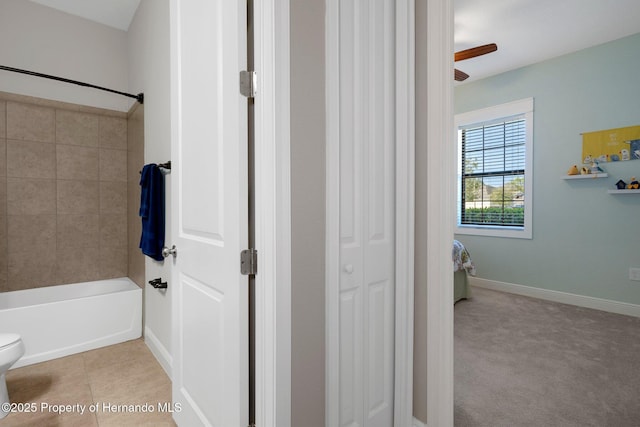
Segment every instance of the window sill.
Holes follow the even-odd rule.
[[[472,235],[491,237],[508,238],[533,239],[532,238],[531,228],[501,227],[484,226],[462,225],[456,225],[455,234]]]

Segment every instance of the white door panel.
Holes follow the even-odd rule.
[[[246,3],[221,0],[171,0],[172,46],[172,192],[174,200],[174,240],[178,250],[172,283],[174,323],[173,340],[173,400],[181,405],[181,411],[173,414],[178,425],[244,426],[248,425],[247,277],[240,275],[240,253],[247,243],[247,124],[246,101],[238,92],[238,74],[246,65]]]
[[[339,343],[338,372],[333,374],[339,376],[339,426],[389,427],[393,425],[395,265],[395,201],[394,197],[395,175],[395,135],[394,12],[395,2],[391,0],[361,0],[339,3],[340,34],[339,41],[339,202],[340,273],[338,323]]]

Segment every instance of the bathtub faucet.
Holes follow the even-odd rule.
[[[166,289],[167,287],[167,282],[162,282],[162,279],[160,278],[155,278],[157,279],[150,280],[148,283],[153,287],[157,289]]]

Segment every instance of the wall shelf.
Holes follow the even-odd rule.
[[[619,190],[615,189],[617,190],[608,190],[607,193],[612,194],[640,194],[640,189],[625,189]]]
[[[597,174],[574,175],[566,175],[561,178],[567,180],[578,179],[589,179],[604,178],[608,177],[608,173],[599,173]]]

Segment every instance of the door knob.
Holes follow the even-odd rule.
[[[174,245],[170,248],[166,247],[163,247],[162,251],[162,255],[165,259],[166,258],[170,255],[173,255],[174,259],[177,255],[177,250],[175,245]]]
[[[353,265],[351,264],[345,264],[343,268],[346,273],[351,274],[352,274],[353,270]]]

